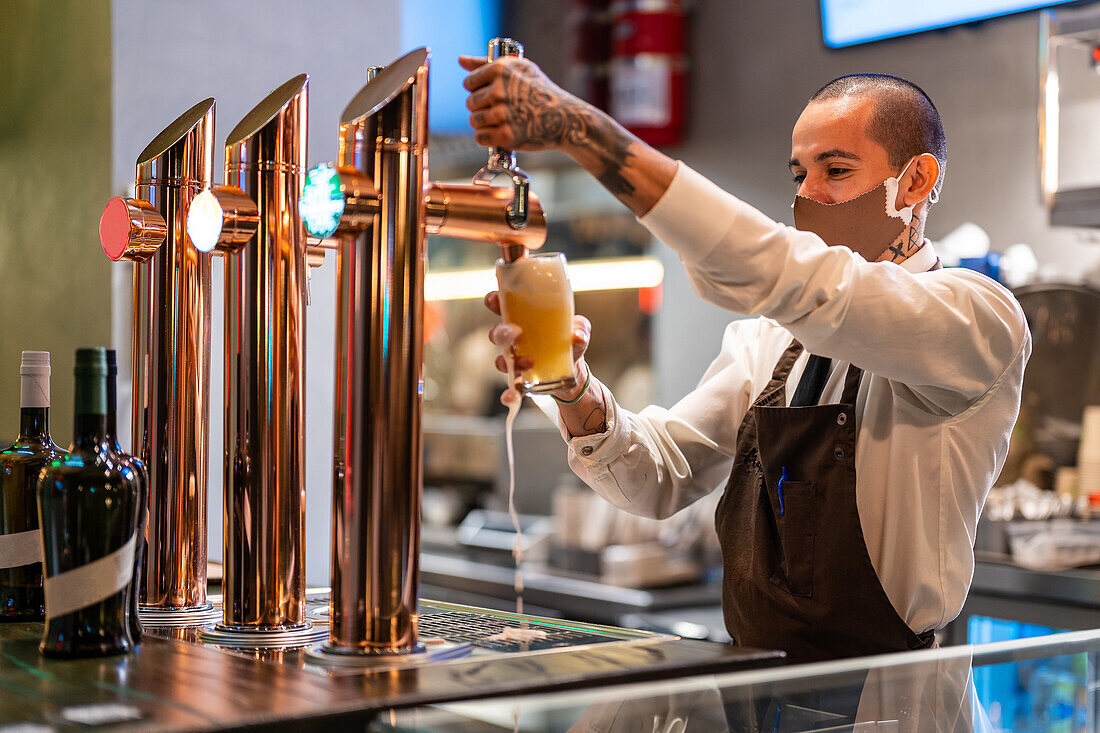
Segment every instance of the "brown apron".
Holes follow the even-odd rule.
[[[726,626],[736,645],[785,650],[793,661],[831,659],[930,647],[935,640],[932,632],[917,636],[895,610],[882,587],[866,549],[856,502],[856,476],[854,457],[856,442],[855,402],[862,371],[853,365],[848,368],[840,404],[786,407],[785,383],[803,347],[794,340],[781,357],[768,383],[746,415],[738,433],[734,467],[715,516],[724,561],[723,608]]]

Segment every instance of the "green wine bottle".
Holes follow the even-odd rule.
[[[36,498],[36,488],[40,472],[47,463],[65,456],[66,452],[53,443],[49,431],[50,375],[50,354],[43,351],[23,351],[20,369],[20,433],[15,443],[0,453],[0,620],[13,621],[41,620],[44,616],[43,578],[41,560],[42,549]]]
[[[148,500],[147,496],[149,484],[147,470],[143,462],[135,456],[124,452],[118,440],[117,423],[117,363],[115,350],[109,348],[106,352],[108,374],[107,379],[107,441],[111,449],[118,456],[120,464],[131,467],[136,475],[139,485],[137,535],[135,550],[134,575],[128,602],[130,627],[133,640],[139,643],[143,632],[139,616],[141,581],[146,542],[147,514]]]
[[[46,625],[40,650],[44,655],[58,657],[83,657],[125,653],[135,646],[129,625],[129,588],[133,579],[139,485],[134,468],[122,464],[107,442],[107,366],[105,348],[77,349],[75,364],[75,411],[73,443],[68,457],[52,461],[42,472],[37,492],[43,549]]]

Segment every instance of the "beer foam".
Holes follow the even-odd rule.
[[[509,409],[505,424],[506,451],[509,469],[508,512],[515,530],[516,540],[513,549],[513,555],[515,563],[514,588],[517,595],[517,613],[522,613],[523,604],[522,600],[523,582],[520,566],[522,561],[522,531],[514,500],[515,488],[514,424],[522,403],[522,395],[516,387],[516,375],[513,355],[505,353],[504,357],[506,361],[508,372],[508,388],[502,396],[501,401]]]
[[[498,633],[485,638],[484,641],[500,641],[524,643],[528,643],[545,640],[548,636],[547,632],[541,629],[506,627]]]
[[[560,260],[553,258],[547,258],[543,262],[537,257],[526,257],[512,263],[497,267],[497,276],[500,289],[511,291],[520,290],[528,294],[552,293],[556,296],[569,287],[567,277],[560,265]]]

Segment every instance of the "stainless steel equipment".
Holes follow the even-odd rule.
[[[1061,120],[1068,83],[1075,77],[1090,79],[1086,84],[1092,96],[1096,95],[1100,54],[1100,7],[1090,5],[1082,7],[1048,9],[1040,12],[1038,121],[1041,195],[1050,215],[1050,222],[1055,225],[1085,227],[1100,227],[1100,185],[1093,180],[1089,186],[1065,187],[1060,178],[1060,145],[1070,145],[1079,156],[1079,149],[1092,139],[1062,140]],[[1059,65],[1059,55],[1063,54],[1074,63]],[[1094,100],[1085,106],[1090,122]],[[1091,138],[1093,129],[1090,125],[1085,134]]]

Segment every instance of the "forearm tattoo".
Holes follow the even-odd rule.
[[[603,398],[602,390],[592,390],[582,401],[575,405],[559,407],[571,436],[591,435],[606,432],[606,410]]]
[[[583,428],[587,431],[594,433],[601,433],[606,431],[606,414],[604,406],[602,402],[594,406],[583,422]]]
[[[610,192],[621,198],[631,197],[636,188],[626,179],[624,172],[634,154],[629,150],[633,139],[602,114],[590,106],[572,97],[559,98],[547,92],[543,87],[538,73],[528,68],[514,66],[505,72],[503,78],[509,101],[509,122],[518,143],[531,143],[549,146],[571,146],[595,158],[603,169],[595,176]]]

